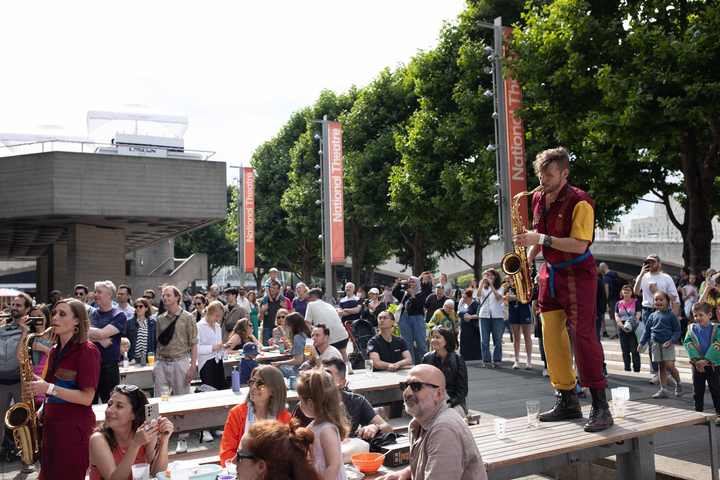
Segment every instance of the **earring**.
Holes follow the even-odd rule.
[[[73,330],[73,333],[77,334],[79,331],[79,329],[76,325]]]

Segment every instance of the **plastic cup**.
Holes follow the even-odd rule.
[[[168,386],[163,386],[162,385],[161,390],[162,401],[169,401],[170,389],[170,387]]]
[[[494,420],[494,426],[496,437],[499,439],[505,439],[505,435],[506,421],[504,418],[497,418],[495,419]]]
[[[373,377],[373,361],[371,360],[365,360],[365,364],[366,376],[371,377]]]
[[[527,401],[526,404],[528,424],[528,428],[533,428],[539,426],[539,401]]]
[[[619,388],[615,388],[611,390],[613,404],[614,416],[620,418],[625,418],[625,403],[626,401],[625,396],[625,392],[618,389]]]
[[[310,347],[314,346],[314,340],[312,339],[306,339],[304,353],[307,356],[311,355],[311,351]]]
[[[237,466],[234,462],[233,464],[233,459],[230,459],[225,461],[225,467],[228,474],[233,475],[237,473]]]
[[[172,470],[172,480],[189,480],[189,476],[190,472],[187,470]]]
[[[148,354],[147,358],[148,364],[149,365],[154,365],[154,362],[155,358],[154,354]]]
[[[133,480],[149,480],[150,465],[147,463],[143,463],[139,464],[132,465],[131,471]]]

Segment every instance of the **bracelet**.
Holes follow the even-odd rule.
[[[544,234],[540,234],[540,236],[538,244],[543,245],[545,241],[546,237],[546,235]]]
[[[50,384],[49,383],[48,388],[46,392],[46,395],[51,395],[55,387],[55,385],[54,384]]]

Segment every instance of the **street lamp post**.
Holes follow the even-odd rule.
[[[237,223],[236,227],[237,237],[237,245],[236,249],[237,253],[237,261],[240,280],[240,285],[245,286],[244,257],[243,229],[244,221],[242,203],[242,182],[243,166],[231,166],[229,167],[238,169],[237,184]]]
[[[330,231],[331,225],[331,210],[329,206],[325,204],[327,199],[331,199],[330,186],[330,169],[326,162],[327,157],[326,153],[330,151],[329,140],[329,127],[327,115],[324,115],[322,120],[311,119],[310,122],[321,123],[322,133],[319,139],[321,147],[319,153],[320,158],[321,186],[321,213],[322,217],[321,224],[321,238],[323,247],[323,251],[322,255],[325,266],[326,292],[326,302],[331,303],[331,300],[335,293],[336,287],[332,274],[332,265],[331,256],[332,248]]]

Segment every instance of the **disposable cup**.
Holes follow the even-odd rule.
[[[150,465],[147,463],[143,463],[139,464],[132,465],[131,471],[133,480],[149,480]]]
[[[626,393],[616,388],[611,390],[613,404],[614,416],[620,418],[625,418],[625,404],[626,400],[624,394]]]
[[[505,439],[505,435],[506,421],[504,418],[497,418],[495,419],[494,420],[494,425],[495,433],[498,439]]]

